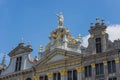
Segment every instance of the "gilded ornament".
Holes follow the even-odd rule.
[[[32,78],[33,76],[34,80],[39,80],[39,76],[37,76],[33,74],[32,73]]]
[[[61,75],[62,76],[66,76],[67,74],[67,70],[61,70],[59,71]]]
[[[105,29],[103,32],[102,30],[102,35],[105,35],[106,33]]]
[[[81,72],[84,71],[84,66],[79,66],[81,67],[76,68],[77,72]]]
[[[103,63],[106,67],[107,64],[107,61],[105,61],[107,60],[103,61]]]
[[[91,64],[92,68],[95,68],[95,63],[93,63]]]
[[[81,35],[79,33],[78,37],[79,41],[81,39]]]
[[[94,34],[90,34],[90,38],[93,38],[94,36]]]
[[[119,58],[115,58],[115,63],[119,63]]]
[[[53,72],[48,72],[50,73],[47,73],[48,78],[52,78],[53,76]]]

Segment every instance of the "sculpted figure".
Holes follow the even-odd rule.
[[[59,28],[63,26],[64,20],[64,18],[61,12],[58,14],[56,14],[58,18],[58,26]]]

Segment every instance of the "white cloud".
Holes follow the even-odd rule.
[[[107,32],[109,34],[109,38],[111,41],[118,40],[116,39],[120,38],[120,25],[112,25],[108,26],[106,33]]]
[[[83,40],[82,45],[86,47],[88,46],[88,39],[90,36],[91,35],[87,35],[83,37]]]
[[[107,27],[106,31],[109,35],[109,39],[112,41],[119,39],[120,39],[120,25],[116,24],[117,25],[111,25]],[[90,36],[91,35],[87,35],[83,37],[83,41],[82,45],[86,47],[88,46],[88,39]]]

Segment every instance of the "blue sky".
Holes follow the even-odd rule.
[[[89,34],[88,31],[90,27],[90,23],[93,22],[95,22],[95,19],[96,17],[103,18],[106,20],[106,24],[109,25],[116,24],[120,24],[120,0],[0,0],[0,54],[2,55],[3,53],[8,54],[12,49],[12,47],[16,47],[23,37],[26,45],[29,40],[31,42],[32,48],[35,50],[30,54],[34,57],[38,53],[38,49],[39,45],[43,45],[45,48],[45,46],[49,41],[48,37],[51,31],[57,28],[57,17],[54,15],[57,13],[62,12],[64,16],[65,21],[64,25],[69,28],[69,29],[74,37],[77,38],[77,35],[80,34],[83,36],[85,36]],[[1,58],[0,60],[1,62]]]

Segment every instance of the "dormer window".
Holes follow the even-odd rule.
[[[21,69],[22,57],[18,57],[17,56],[16,61],[15,71],[20,71]]]
[[[101,38],[97,38],[95,39],[96,45],[96,53],[101,53],[102,52],[101,43]]]

